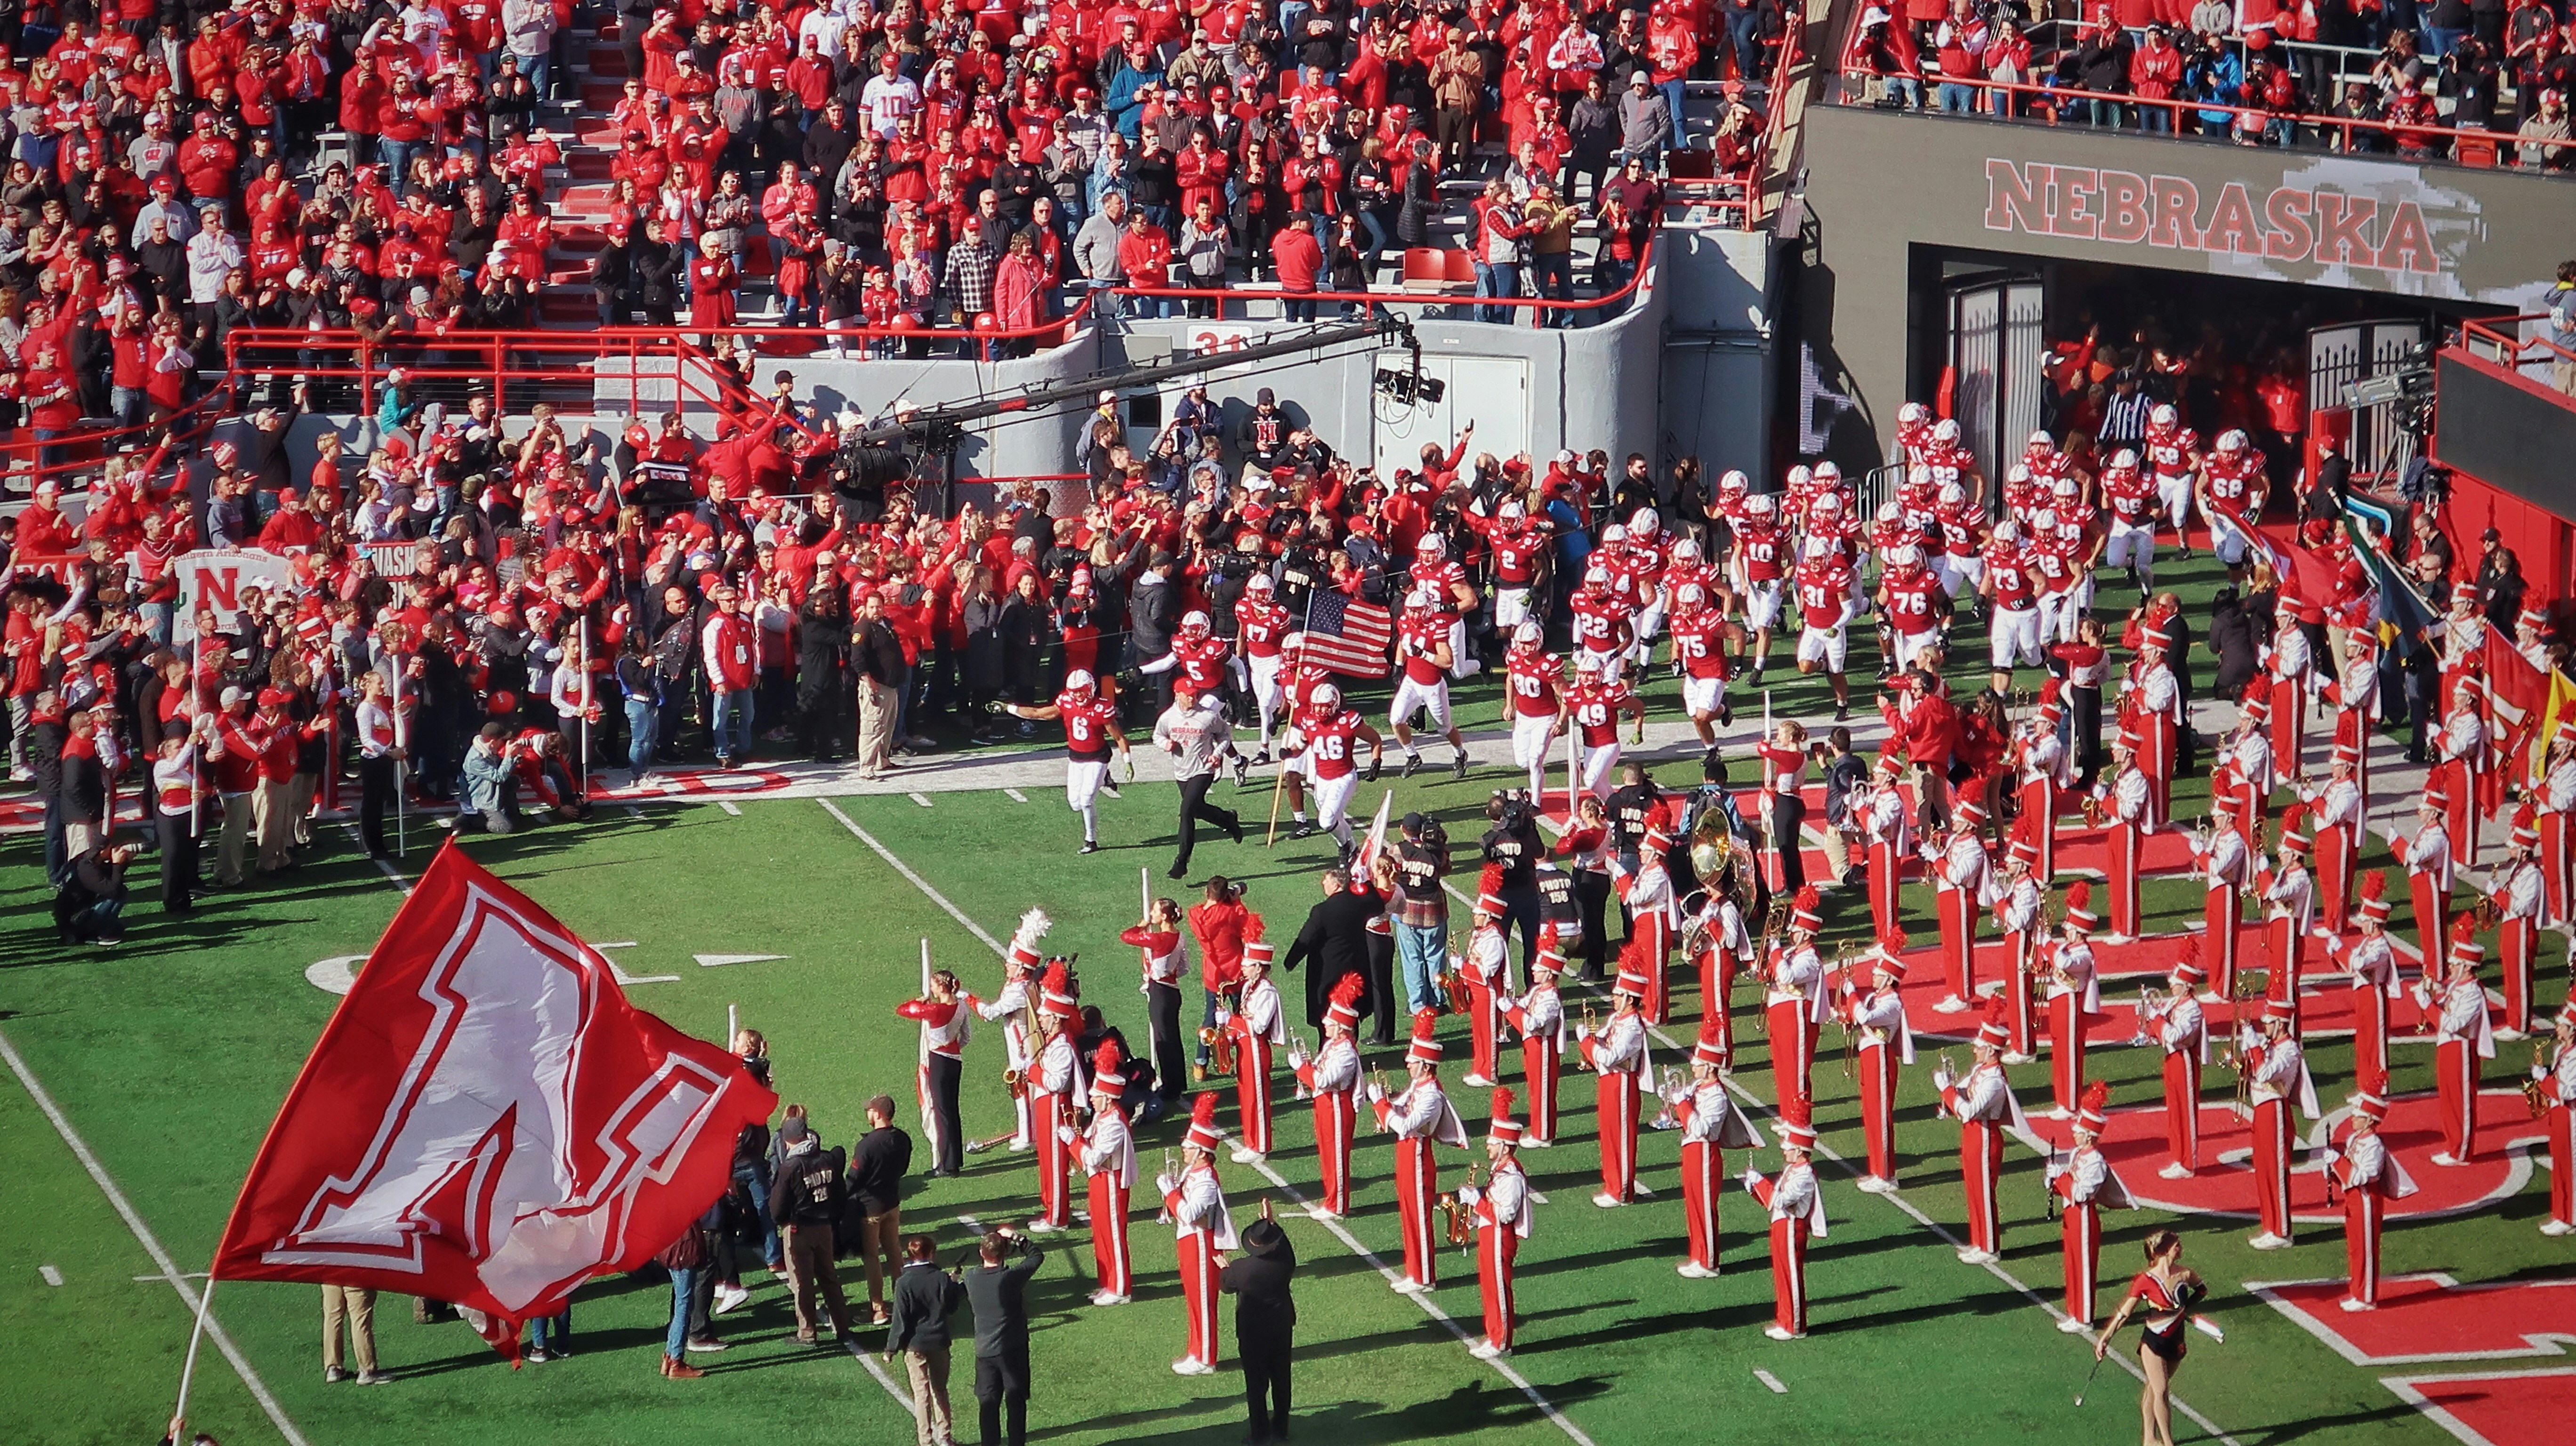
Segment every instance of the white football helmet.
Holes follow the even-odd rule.
[[[1957,420],[1945,418],[1935,424],[1932,433],[1934,440],[1945,444],[1956,442],[1962,432]]]

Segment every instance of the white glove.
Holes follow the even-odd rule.
[[[1748,1166],[1738,1177],[1750,1193],[1755,1188],[1762,1178],[1758,1170]]]
[[[1169,1174],[1158,1174],[1155,1181],[1158,1194],[1167,1196],[1173,1191],[1175,1182]]]
[[[1382,1088],[1372,1080],[1367,1086],[1365,1092],[1367,1100],[1372,1104],[1382,1103],[1386,1097]]]
[[[1576,1030],[1576,1038],[1579,1043],[1590,1040],[1594,1032],[1589,1028],[1584,1026],[1578,1026]]]
[[[2548,1076],[2548,1070],[2537,1062],[2530,1066],[2531,1077],[2535,1080],[2546,1080]]]
[[[1472,1185],[1461,1185],[1455,1194],[1462,1205],[1474,1206],[1480,1199],[1483,1192],[1480,1187]]]
[[[1953,1078],[1946,1069],[1936,1069],[1933,1073],[1931,1078],[1937,1090],[1947,1090],[1953,1082]]]
[[[1080,1137],[1070,1124],[1059,1124],[1057,1136],[1061,1142],[1070,1145]]]

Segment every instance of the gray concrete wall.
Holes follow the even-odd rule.
[[[1880,458],[1907,390],[1910,247],[1944,246],[2523,307],[2545,290],[2566,250],[2576,199],[2565,181],[2521,173],[2044,126],[1821,104],[1807,108],[1801,244],[1808,260],[1797,279],[1798,338],[1821,386],[1853,402],[1832,430],[1829,452],[1847,467]]]
[[[1661,382],[1662,460],[1697,455],[1711,479],[1729,469],[1741,469],[1758,479],[1776,471],[1771,454],[1770,423],[1775,413],[1774,288],[1778,247],[1770,234],[1723,227],[1691,228],[1668,225],[1662,235],[1672,278]]]

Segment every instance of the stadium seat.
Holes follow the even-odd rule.
[[[2492,168],[2497,165],[2499,149],[2494,139],[2474,138],[2464,135],[2455,140],[2453,159],[2465,167]]]
[[[1474,285],[1475,277],[1473,258],[1462,248],[1443,251],[1444,278],[1448,283]]]
[[[1404,250],[1402,279],[1407,290],[1436,290],[1445,283],[1446,277],[1441,248],[1411,247]]]

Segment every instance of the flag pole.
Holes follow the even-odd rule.
[[[728,1003],[728,1024],[726,1038],[727,1048],[732,1048],[740,1033],[738,1004]]]
[[[1150,925],[1152,914],[1152,896],[1151,869],[1149,865],[1140,867],[1140,894],[1141,898],[1140,925]]]
[[[407,839],[406,776],[409,772],[408,733],[403,706],[402,682],[406,664],[398,650],[389,650],[387,656],[393,677],[392,700],[396,757],[394,761],[393,780],[397,811],[397,858],[407,858]]]
[[[211,1298],[216,1282],[211,1264],[204,1290],[200,1293],[191,1334],[185,1355],[173,1420],[174,1428],[184,1420],[200,1345],[206,1330],[209,1317]],[[178,1442],[174,1430],[173,1446]]]
[[[194,629],[192,622],[192,655],[189,684],[190,719],[191,839],[202,840],[204,785],[203,774],[205,765],[199,729],[202,718],[202,631]]]

